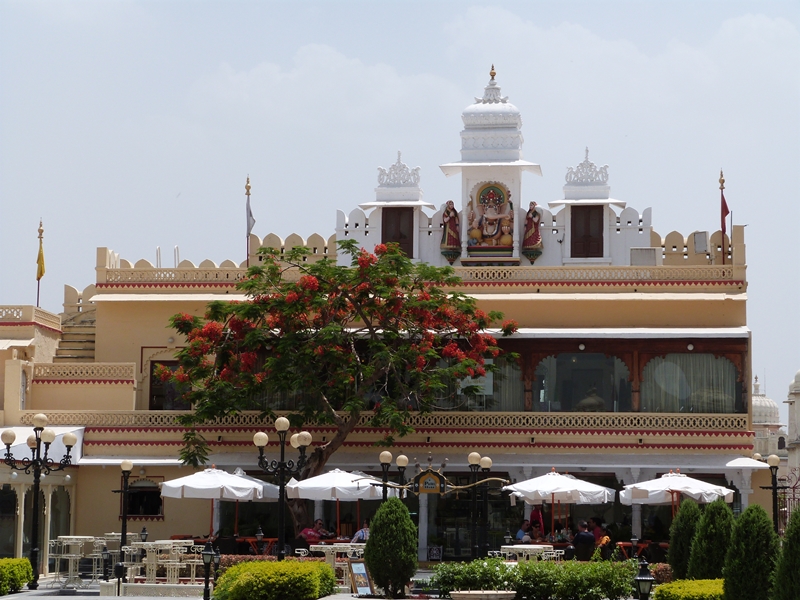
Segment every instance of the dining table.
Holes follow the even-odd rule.
[[[145,553],[145,583],[157,583],[157,570],[159,566],[164,566],[166,571],[166,583],[179,584],[180,570],[187,562],[182,561],[180,555],[185,553],[187,549],[194,546],[194,539],[185,540],[160,540],[144,542],[139,541],[130,543],[131,548],[143,549]],[[166,558],[160,557],[166,554]]]
[[[357,558],[362,557],[365,544],[352,543],[348,539],[347,541],[325,542],[321,542],[317,544],[311,544],[308,549],[312,552],[322,552],[325,556],[326,562],[336,571],[337,566],[343,569],[342,578],[345,587],[349,587],[350,583],[349,572],[346,561],[351,558]]]
[[[617,542],[616,545],[620,550],[626,559],[631,558],[632,552],[632,542]],[[650,542],[646,540],[640,540],[637,544],[636,557],[641,556],[642,552],[647,549],[650,544]]]
[[[67,575],[61,587],[66,588],[70,586],[79,587],[83,587],[83,582],[80,576],[79,569],[80,560],[84,557],[84,544],[94,542],[95,536],[85,536],[69,535],[67,536],[58,536],[57,539],[63,549],[62,551],[61,558],[66,559],[68,568]]]
[[[516,555],[518,560],[522,559],[526,560],[530,560],[531,557],[537,557],[541,555],[545,552],[552,552],[554,548],[552,544],[518,544],[514,545],[507,545],[501,546],[500,551],[506,558],[512,555]]]

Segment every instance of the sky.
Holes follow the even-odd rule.
[[[608,165],[612,196],[641,211],[652,206],[654,229],[661,234],[719,229],[719,170],[723,169],[734,224],[747,225],[748,326],[753,330],[753,369],[787,421],[785,401],[789,382],[800,367],[800,328],[797,227],[800,222],[796,185],[800,160],[800,3],[792,1],[607,1],[441,2],[71,1],[0,0],[0,304],[35,304],[39,218],[43,220],[47,272],[41,282],[41,307],[60,313],[65,283],[80,289],[95,281],[96,247],[108,247],[130,261],[155,259],[160,246],[163,266],[172,268],[175,245],[182,259],[242,262],[245,257],[244,179],[250,175],[256,235],[334,234],[336,212],[373,199],[378,166],[390,167],[400,150],[409,167],[420,166],[424,199],[438,206],[460,195],[458,178],[445,178],[437,166],[460,159],[461,111],[483,93],[493,63],[502,92],[523,113],[523,158],[542,165],[543,177],[525,175],[522,201],[543,204],[563,197],[564,173],[583,160],[586,146],[597,166]]]

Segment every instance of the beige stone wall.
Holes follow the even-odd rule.
[[[135,410],[135,389],[133,383],[123,384],[95,383],[38,383],[34,380],[31,389],[30,401],[27,406],[28,410],[40,411],[74,409],[106,411],[107,410]]]
[[[76,511],[75,532],[81,535],[101,536],[109,531],[119,532],[121,527],[120,510],[120,495],[112,492],[121,488],[122,482],[119,467],[114,465],[108,466],[91,466],[78,468],[78,483],[76,487]],[[211,514],[211,501],[191,499],[164,499],[164,519],[149,520],[133,518],[128,521],[128,531],[139,532],[144,525],[148,528],[149,540],[169,539],[172,534],[184,534],[199,535],[208,533]],[[147,466],[145,478],[155,481],[169,480],[191,474],[192,470],[188,468]],[[134,464],[134,472],[129,481],[134,482],[138,477],[138,466]]]

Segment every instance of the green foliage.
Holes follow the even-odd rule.
[[[7,558],[5,559],[0,559],[0,595],[18,592],[29,582],[33,580],[33,571],[29,559],[25,558]]]
[[[771,583],[778,551],[778,538],[774,532],[773,525],[765,510],[760,505],[749,505],[736,521],[723,570],[725,600],[769,600]]]
[[[733,529],[734,517],[732,510],[724,501],[720,499],[709,504],[705,509],[698,523],[692,544],[688,568],[688,578],[706,580],[722,578],[723,568]]]
[[[406,584],[410,582],[417,569],[417,530],[405,505],[397,498],[388,498],[376,512],[370,524],[370,534],[364,550],[364,560],[376,586],[383,589],[389,598],[403,598]]]
[[[677,579],[686,579],[687,575],[692,543],[695,533],[697,524],[701,517],[701,513],[696,501],[686,498],[681,504],[670,528],[670,545],[667,559],[672,569],[673,577]]]
[[[364,410],[373,410],[372,425],[387,428],[385,444],[412,431],[409,416],[411,410],[430,411],[436,401],[453,393],[463,379],[499,369],[484,359],[501,354],[495,338],[484,331],[503,316],[478,309],[476,299],[451,290],[461,282],[452,269],[411,262],[395,244],[376,246],[374,255],[360,248],[351,240],[339,242],[339,253],[351,256],[351,267],[339,266],[335,260],[307,261],[307,249],[260,250],[262,263],[249,269],[247,277],[237,287],[249,297],[243,302],[211,302],[203,319],[181,313],[171,318],[171,326],[188,339],[178,356],[180,366],[175,372],[162,368],[155,375],[183,387],[183,398],[192,404],[193,413],[180,419],[190,429],[185,436],[181,460],[194,465],[206,462],[209,445],[195,426],[250,408],[257,397],[266,417],[273,417],[277,398],[291,398],[294,413],[289,417],[294,426],[310,423],[337,424],[337,437],[328,443],[326,458],[341,444]],[[511,320],[501,324],[502,335],[513,333],[517,325]],[[323,460],[321,451],[315,460]]]
[[[656,600],[723,600],[723,579],[713,579],[711,580],[682,580],[657,586],[653,599]]]
[[[214,590],[214,600],[284,600],[288,598],[295,600],[312,600],[335,593],[335,575],[329,565],[323,562],[280,561],[276,562],[257,561],[255,562],[242,562],[229,567],[224,574],[220,576]]]
[[[772,600],[797,600],[800,596],[800,510],[794,510],[791,515],[782,544],[782,549],[778,558],[775,572],[773,589]]]
[[[232,555],[222,554],[220,560],[220,564],[218,568],[218,578],[231,566],[245,562],[273,562],[277,561],[277,557],[273,555]],[[325,558],[306,556],[308,557],[286,556],[284,561],[307,562],[324,562]]]
[[[469,563],[443,563],[435,567],[431,583],[443,595],[455,590],[515,590],[518,598],[530,600],[617,600],[630,597],[633,590],[632,581],[637,568],[635,561],[615,562],[610,561],[590,562],[525,561],[512,566],[499,559],[480,559]]]

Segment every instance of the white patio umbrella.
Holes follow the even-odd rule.
[[[212,467],[174,480],[166,481],[160,484],[162,497],[175,498],[180,498],[242,500],[259,500],[263,498],[263,482],[252,478],[245,478]],[[210,533],[213,536],[213,503],[212,505]]]
[[[553,469],[544,475],[503,487],[503,491],[507,491],[531,504],[538,504],[544,501],[549,501],[554,508],[556,503],[577,504],[600,504],[613,501],[615,494],[615,490],[578,479],[569,474],[560,474]],[[555,509],[551,513],[551,532],[554,528],[555,518]]]
[[[317,500],[333,500],[354,501],[360,499],[377,499],[382,497],[382,480],[358,471],[348,472],[336,469],[326,473],[300,481],[290,481],[286,486],[287,497]],[[389,487],[389,494],[396,495],[396,491]]]
[[[337,500],[337,534],[340,530],[338,501],[355,501],[363,499],[382,499],[382,480],[358,471],[348,472],[335,469],[326,473],[300,481],[292,480],[286,484],[287,497],[317,500]],[[389,496],[397,496],[397,490],[389,486],[388,491]]]
[[[727,488],[702,481],[677,472],[670,471],[659,478],[643,482],[626,485],[620,493],[620,500],[624,505],[639,504],[671,504],[674,515],[679,497],[682,494],[702,503],[708,503],[721,498],[728,502],[732,502],[734,491]]]
[[[550,473],[501,488],[532,504],[537,504],[543,501],[559,501],[567,503],[584,504],[600,504],[613,501],[615,494],[615,490],[587,482],[568,474],[560,474],[553,469]]]

